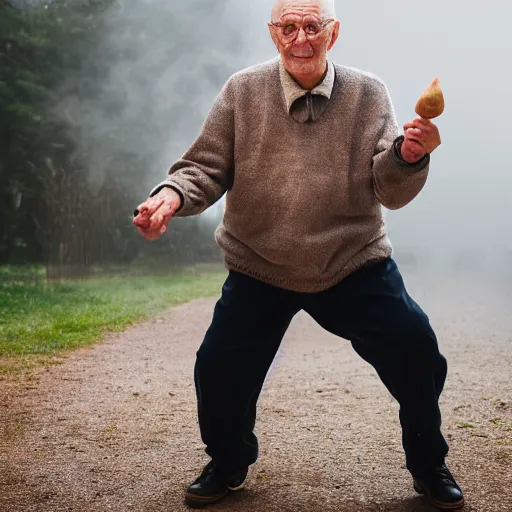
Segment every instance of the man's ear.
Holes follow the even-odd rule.
[[[331,39],[327,50],[330,51],[334,45],[337,40],[339,35],[340,25],[340,21],[336,20],[338,21],[335,21],[331,36]]]

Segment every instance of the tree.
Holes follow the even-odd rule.
[[[1,216],[7,220],[0,239],[0,257],[3,262],[21,257],[26,260],[44,260],[49,267],[54,266],[58,253],[62,263],[62,244],[55,242],[63,233],[57,228],[74,220],[63,216],[71,211],[64,203],[70,191],[77,189],[82,197],[87,191],[79,186],[83,184],[83,170],[73,157],[76,152],[75,144],[69,137],[65,123],[55,115],[50,106],[56,102],[56,93],[61,83],[71,73],[79,71],[82,63],[94,41],[94,35],[101,27],[101,17],[110,2],[72,2],[58,1],[51,4],[21,8],[4,1],[1,5],[2,11],[0,37],[1,58],[0,83],[0,168],[2,204]],[[78,207],[82,202],[82,198],[75,203]],[[74,208],[75,215],[80,208]]]
[[[151,254],[178,263],[193,258],[215,257],[213,226],[194,219],[179,220],[172,224],[171,236],[156,244],[149,244],[138,237],[131,223],[132,208],[145,197],[151,185],[163,178],[165,167],[183,152],[197,134],[205,114],[223,82],[235,67],[226,63],[225,54],[235,55],[234,48],[240,48],[235,30],[222,30],[223,3],[198,0],[171,5],[167,0],[56,0],[47,4],[22,5],[0,0],[0,211],[3,221],[0,237],[0,262],[39,261],[46,263],[48,278],[58,278],[85,274],[95,265],[125,265],[141,254]],[[214,44],[209,36],[213,18],[220,26]]]

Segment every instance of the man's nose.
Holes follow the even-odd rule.
[[[308,41],[305,31],[303,27],[302,26],[299,30],[296,41],[297,42],[295,43],[304,44]]]

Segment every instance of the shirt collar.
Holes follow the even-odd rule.
[[[308,91],[299,86],[284,67],[281,58],[279,63],[280,69],[280,76],[286,102],[288,114],[290,111],[291,107],[296,100],[305,95]],[[323,81],[316,87],[310,91],[313,94],[320,95],[330,99],[334,84],[335,74],[334,65],[328,60],[328,66],[327,73]]]

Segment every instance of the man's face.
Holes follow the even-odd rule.
[[[337,38],[339,30],[339,22],[325,17],[321,6],[321,2],[308,0],[291,1],[283,0],[275,11],[270,27],[272,38],[281,55],[285,67],[290,74],[299,79],[315,78],[320,77],[325,73],[327,64],[327,53],[333,45]]]

